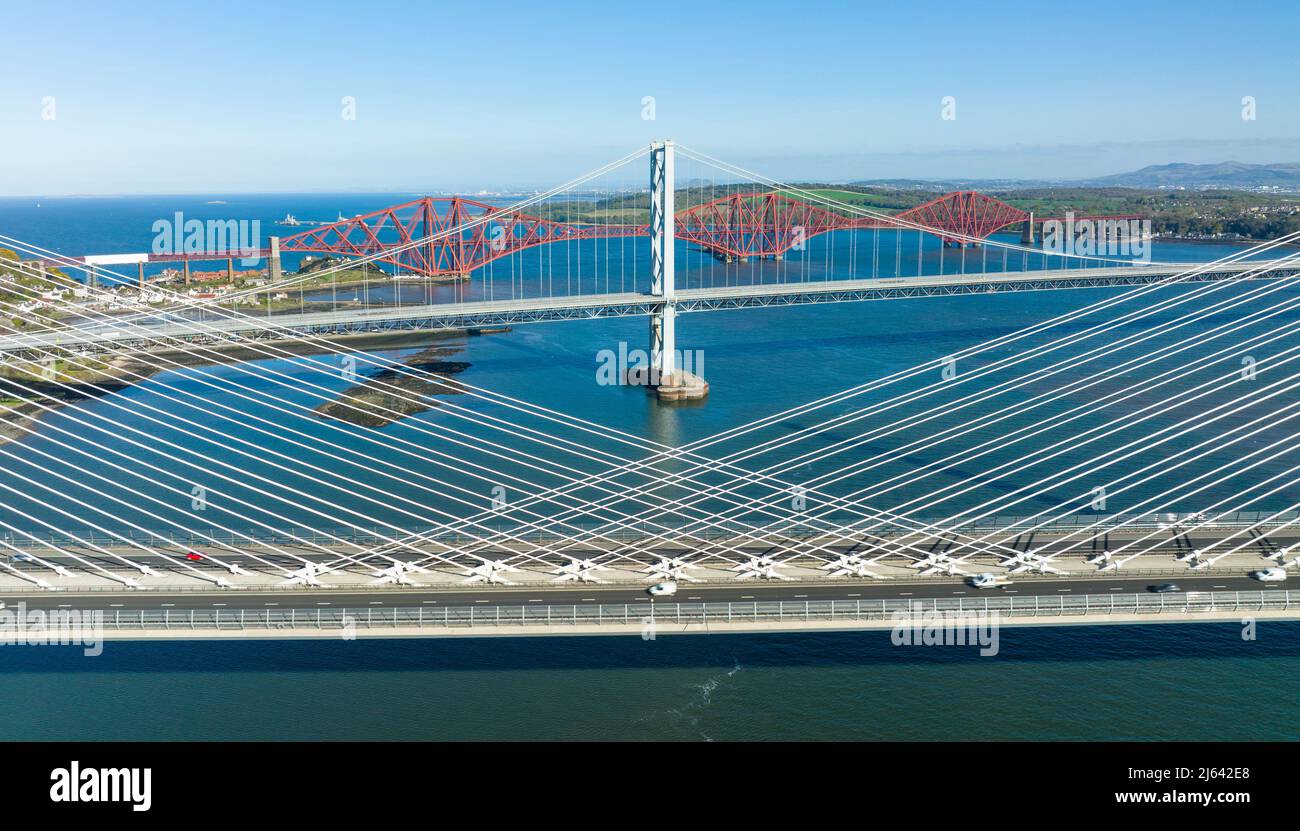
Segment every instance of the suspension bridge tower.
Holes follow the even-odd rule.
[[[674,148],[671,140],[653,143],[650,152],[650,197],[651,295],[660,301],[650,318],[650,373],[646,382],[662,400],[685,400],[704,398],[708,393],[708,385],[698,373],[703,369],[687,359],[676,348],[675,318],[676,314],[675,277]]]

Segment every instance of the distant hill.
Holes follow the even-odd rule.
[[[1288,188],[1300,188],[1300,163],[1252,164],[1230,161],[1214,164],[1200,164],[1178,163],[1148,166],[1136,171],[1092,179],[1076,183],[1097,186],[1151,188],[1249,188],[1265,186]]]
[[[1250,164],[1231,161],[1213,164],[1176,163],[1150,166],[1134,171],[1095,178],[1071,180],[1013,179],[882,179],[856,180],[848,184],[861,187],[885,187],[902,190],[949,191],[971,189],[986,191],[1009,191],[1055,187],[1128,188],[1248,189],[1262,187],[1276,187],[1286,190],[1300,190],[1300,163]]]
[[[938,192],[946,192],[962,190],[1010,190],[1051,186],[1061,183],[1045,180],[989,179],[917,179],[895,178],[885,179],[858,180],[847,183],[852,186],[874,188],[890,188],[900,190],[916,190]]]

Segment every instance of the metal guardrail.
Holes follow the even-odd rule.
[[[948,612],[970,615],[994,613],[1007,618],[1046,618],[1076,616],[1148,615],[1300,610],[1300,592],[1269,591],[1091,595],[1019,598],[1008,596],[964,598],[685,603],[431,607],[224,610],[217,608],[193,609],[114,610],[105,614],[104,627],[111,631],[189,630],[229,631],[318,629],[496,629],[529,626],[569,627],[583,625],[663,624],[845,622],[887,621],[902,613]]]

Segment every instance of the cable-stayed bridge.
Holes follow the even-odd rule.
[[[9,377],[4,411],[40,415],[40,422],[13,422],[24,442],[1,446],[0,577],[9,589],[281,592],[423,590],[442,603],[446,594],[493,586],[629,592],[655,580],[717,593],[717,584],[830,585],[846,596],[873,580],[898,595],[966,592],[956,580],[985,572],[1022,581],[1015,592],[1059,592],[1074,579],[1094,589],[1140,591],[1143,583],[1172,576],[1212,591],[1248,585],[1246,573],[1292,566],[1300,486],[1300,413],[1298,257],[1279,239],[1210,263],[1129,265],[1083,257],[1090,267],[884,275],[875,266],[901,238],[847,256],[873,265],[868,278],[764,281],[678,285],[672,146],[659,144],[651,152],[650,222],[645,226],[649,291],[561,293],[316,311],[256,311],[178,296],[164,310],[114,315],[83,309],[75,322],[9,300],[6,314],[24,323],[1,344],[11,364],[48,367],[48,373]],[[709,309],[1108,286],[1112,292],[1051,318],[866,379],[856,385],[690,441],[631,433],[519,397],[341,347],[322,336],[331,333],[635,315],[649,316],[655,368],[672,377],[676,314]],[[148,394],[135,399],[106,389],[91,407],[59,409],[42,403],[41,390],[86,388],[76,376],[103,358],[78,352],[86,346],[135,352],[163,376],[125,368],[127,380],[148,380]],[[390,425],[375,431],[319,418],[319,406],[349,400],[336,363],[293,353],[278,340],[309,340],[324,355],[351,358],[389,398],[370,407],[393,412]],[[842,212],[947,242],[968,256],[977,240],[1024,259],[1032,252],[978,235],[986,226],[933,225],[842,207]],[[786,239],[695,241],[699,254],[727,267],[728,250],[776,252]],[[213,341],[238,344],[262,361],[213,369],[193,364],[219,355]],[[30,264],[0,270],[6,295],[33,298]],[[439,240],[465,236],[488,212],[435,232]],[[406,417],[398,405],[434,405],[435,418]],[[246,295],[302,284],[303,276],[283,277]],[[50,253],[5,239],[31,261]],[[405,253],[386,246],[360,258],[392,258]],[[404,250],[425,248],[431,240],[413,233]],[[442,383],[438,391],[403,383]],[[798,191],[772,182],[774,194]]]

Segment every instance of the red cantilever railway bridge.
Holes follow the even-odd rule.
[[[422,198],[307,230],[279,240],[279,252],[324,254],[347,257],[370,257],[408,272],[430,276],[467,275],[475,269],[525,249],[556,242],[649,236],[648,225],[586,224],[555,221],[457,196]],[[679,211],[675,216],[676,238],[694,244],[724,259],[780,257],[808,239],[831,231],[899,227],[897,223],[876,217],[850,215],[771,191],[732,194]],[[973,239],[980,240],[1007,226],[1048,221],[976,191],[952,192],[893,216],[894,220],[925,228],[951,246]],[[225,256],[175,254],[151,257],[149,261],[217,259]],[[1127,216],[1079,216],[1075,220],[1125,220],[1139,217]]]

